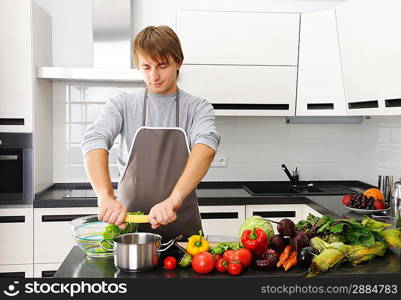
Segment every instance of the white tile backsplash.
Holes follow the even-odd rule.
[[[54,182],[59,183],[67,182],[71,182],[71,179],[69,169],[70,166],[67,164],[56,164],[55,162],[54,167]]]
[[[71,165],[70,168],[70,176],[71,180],[77,182],[81,182],[88,181],[85,169],[83,165]]]
[[[54,103],[53,108],[54,112],[53,110],[54,123],[68,123],[69,121],[69,105],[66,103]]]
[[[82,124],[70,124],[70,143],[80,144],[85,133],[86,129],[86,125]]]
[[[71,152],[69,144],[63,143],[55,143],[54,146],[54,161],[58,164],[64,164],[68,165],[70,160],[69,161],[69,156]]]
[[[71,116],[70,120],[74,123],[85,123],[87,122],[86,111],[86,105],[82,104],[70,104]]]
[[[300,144],[293,144],[294,154],[294,159],[304,164],[311,163],[313,164],[318,163],[333,163],[340,162],[349,163],[360,163],[362,158],[361,157],[359,151],[356,147],[342,144],[317,144],[313,143],[309,144]]]
[[[228,168],[210,168],[203,181],[264,180],[288,180],[280,166],[284,162],[291,171],[297,166],[301,180],[360,180],[373,184],[377,184],[377,175],[393,175],[398,179],[401,175],[401,116],[379,116],[365,119],[362,124],[329,124],[325,125],[301,124],[286,124],[284,117],[226,117],[218,116],[215,121],[222,138],[218,153],[228,155]],[[54,133],[55,139],[54,150],[55,182],[87,182],[82,153],[79,145],[89,123],[94,121],[108,99],[122,92],[132,92],[141,87],[129,84],[98,84],[84,85],[55,82],[53,86],[54,90]],[[109,153],[110,175],[115,182],[119,179],[116,159],[120,139],[119,135]]]
[[[69,125],[67,124],[60,124],[54,123],[53,129],[54,127],[54,142],[57,143],[68,143],[69,141]],[[55,163],[57,163],[56,161]]]
[[[223,153],[227,155],[229,161],[229,165],[234,164],[253,164],[274,162],[283,161],[291,161],[291,144],[243,144],[239,143],[233,144],[226,144],[222,143],[218,149],[218,153]]]
[[[70,148],[69,155],[70,164],[79,165],[83,165],[84,163],[84,161],[80,146],[81,145],[78,145],[72,144]]]

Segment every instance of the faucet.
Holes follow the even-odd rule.
[[[293,175],[291,175],[288,169],[285,164],[282,164],[281,167],[282,169],[285,173],[291,182],[293,186],[297,186],[299,183],[299,176],[297,171],[297,167],[294,172],[293,170]]]
[[[400,217],[401,211],[401,179],[395,183],[392,197],[391,202],[391,212],[394,218],[397,219]]]

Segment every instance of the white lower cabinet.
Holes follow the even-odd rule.
[[[0,278],[32,278],[33,276],[33,264],[23,264],[19,265],[0,265]]]
[[[0,252],[0,265],[16,265],[33,264],[33,222],[32,217],[33,213],[33,209],[31,208],[8,208],[0,209],[0,234],[2,242]]]
[[[70,221],[80,216],[95,214],[97,214],[98,208],[96,207],[71,207],[67,208],[38,208],[34,210],[34,260],[35,264],[48,264],[61,263],[65,258],[75,244],[70,227]]]
[[[264,218],[274,221],[279,221],[283,219],[283,218],[287,218],[291,220],[296,223],[302,219],[303,214],[302,212],[303,204],[269,204],[265,205],[246,205],[246,217],[258,215]],[[277,232],[277,224],[272,223],[273,228],[276,234]]]
[[[34,277],[36,278],[40,278],[53,277],[55,273],[59,268],[61,264],[62,263],[57,263],[53,264],[34,264]]]
[[[203,230],[206,235],[220,235],[237,237],[239,232],[240,227],[245,218],[245,208],[244,204],[239,206],[199,206],[199,211],[200,211]]]

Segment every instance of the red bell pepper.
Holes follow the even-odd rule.
[[[259,256],[260,255],[265,251],[267,250],[268,246],[268,239],[266,233],[260,228],[254,228],[253,230],[247,229],[249,230],[244,230],[244,231],[241,237],[241,241],[245,248],[249,249],[250,250],[255,254]]]

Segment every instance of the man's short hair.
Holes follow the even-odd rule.
[[[169,26],[148,26],[138,33],[133,42],[132,47],[134,62],[135,66],[139,69],[138,55],[142,55],[148,57],[158,63],[165,61],[170,63],[171,58],[175,63],[182,64],[184,57],[179,39],[175,32]]]

